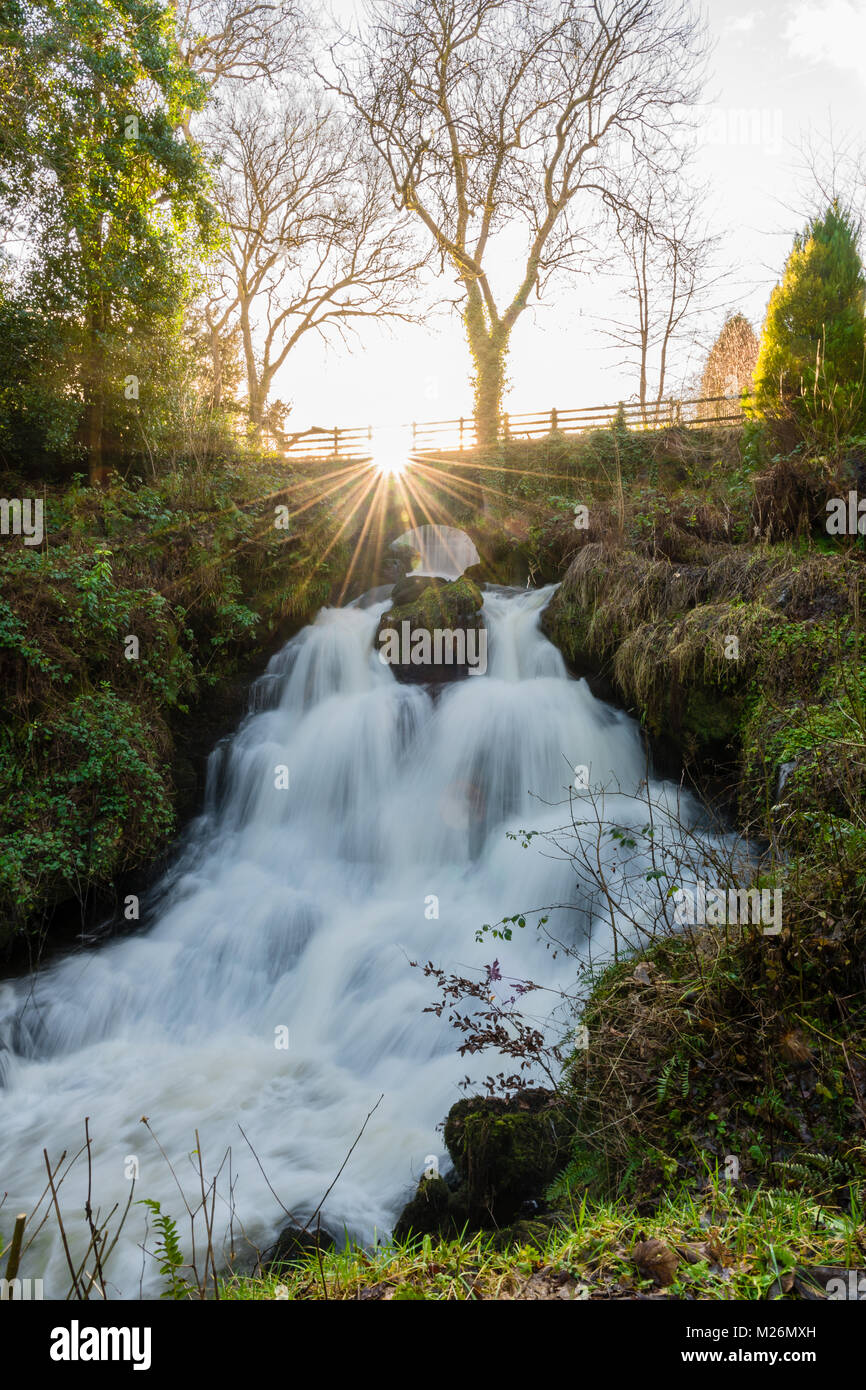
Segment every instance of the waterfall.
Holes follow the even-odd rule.
[[[489,635],[489,672],[439,689],[400,685],[373,651],[374,630],[388,603],[381,590],[344,609],[326,608],[276,656],[251,692],[249,713],[234,736],[212,753],[204,811],[181,840],[175,864],[143,903],[140,930],[70,954],[30,978],[1,985],[0,1191],[9,1191],[5,1212],[31,1211],[46,1182],[41,1150],[77,1152],[88,1115],[93,1145],[93,1193],[103,1213],[129,1196],[130,1159],[137,1163],[136,1197],[156,1198],[187,1232],[177,1188],[141,1117],[146,1116],[189,1192],[199,1182],[190,1156],[198,1127],[206,1175],[214,1171],[230,1145],[237,1228],[263,1248],[285,1219],[240,1131],[241,1125],[281,1203],[305,1219],[315,1208],[380,1094],[384,1097],[323,1209],[326,1226],[365,1241],[386,1235],[432,1152],[447,1164],[438,1125],[457,1098],[466,1071],[481,1082],[496,1058],[460,1058],[448,1019],[423,1012],[437,992],[412,959],[473,976],[498,956],[504,981],[534,979],[554,990],[574,984],[575,962],[546,950],[531,922],[509,942],[476,942],[476,930],[509,914],[558,902],[549,930],[602,958],[610,949],[610,919],[580,899],[570,861],[507,837],[508,830],[562,826],[576,764],[632,792],[646,775],[643,748],[635,721],[594,699],[585,682],[572,679],[538,624],[552,588],[531,592],[489,588],[483,604]],[[134,1208],[109,1267],[111,1296],[137,1297],[142,1273],[142,1208]],[[40,1238],[46,1293],[55,1297],[67,1288],[63,1255],[53,1221]],[[87,1173],[79,1160],[61,1190],[64,1211],[83,1211]],[[228,1224],[226,1166],[216,1210],[219,1238]],[[622,824],[636,823],[640,809],[622,797]],[[144,1293],[155,1288],[152,1259],[144,1269]],[[554,1007],[549,1001],[529,1010],[540,1019]]]
[[[416,553],[418,563],[412,571],[415,576],[439,576],[450,579],[457,579],[470,567],[478,563],[480,558],[473,542],[465,533],[457,528],[436,524],[426,524],[403,534],[391,543],[391,549],[407,549]]]

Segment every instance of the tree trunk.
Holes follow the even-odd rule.
[[[223,347],[218,330],[211,325],[210,330],[212,365],[212,406],[213,410],[219,410],[222,402],[223,382]]]
[[[105,360],[102,336],[104,329],[104,307],[99,303],[92,307],[89,313],[89,336],[85,421],[85,442],[88,458],[89,481],[91,486],[103,486],[107,483],[110,470],[105,463],[103,445],[105,406]]]
[[[250,382],[248,389],[248,411],[250,424],[255,433],[259,434],[262,430],[266,398],[266,391],[259,382]]]
[[[467,334],[475,368],[473,382],[475,391],[474,414],[477,444],[482,447],[494,446],[499,440],[505,381],[505,367],[508,339],[507,334],[497,327],[490,332],[473,322],[475,316],[467,310],[466,319]]]
[[[247,385],[247,408],[251,430],[258,435],[261,431],[265,404],[270,386],[270,382],[264,367],[260,376],[257,366],[253,343],[251,316],[252,297],[244,292],[240,298],[240,317]]]

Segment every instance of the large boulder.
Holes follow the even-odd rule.
[[[486,668],[486,631],[482,613],[482,596],[478,586],[465,576],[454,581],[428,576],[409,575],[398,581],[392,593],[390,608],[380,618],[375,644],[381,659],[390,665],[397,679],[405,683],[447,682],[466,678],[473,667],[483,673]]]
[[[551,1090],[525,1089],[508,1101],[498,1098],[470,1098],[457,1102],[451,1109],[445,1124],[445,1141],[456,1170],[466,1188],[467,1204],[476,1219],[486,1214],[488,1225],[493,1216],[498,1226],[510,1222],[527,1201],[543,1202],[548,1185],[568,1162],[570,1129],[557,1098]]]

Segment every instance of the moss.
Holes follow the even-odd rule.
[[[817,923],[816,910],[832,894],[838,909],[853,898],[823,873],[813,882],[796,871],[783,879],[785,931],[771,941],[747,929],[703,930],[689,940],[673,938],[650,947],[644,955],[654,983],[649,988],[634,977],[632,960],[608,969],[591,993],[582,1016],[592,1042],[569,1059],[566,1069],[575,1121],[571,1160],[548,1193],[553,1200],[628,1193],[651,1209],[674,1181],[703,1182],[723,1178],[729,1155],[736,1159],[727,1179],[744,1185],[811,1186],[836,1196],[850,1184],[866,1193],[866,1159],[856,1095],[866,1076],[858,1041],[863,1025],[862,990],[857,994],[857,963],[863,944],[863,927],[853,918],[829,938]]]
[[[498,1222],[510,1219],[525,1200],[541,1198],[557,1169],[565,1150],[567,1122],[551,1093],[543,1090],[529,1090],[521,1093],[511,1101],[495,1098],[462,1100],[452,1107],[445,1124],[445,1141],[457,1172],[465,1188],[468,1206],[474,1219],[488,1221],[494,1211]]]
[[[444,1124],[445,1141],[455,1169],[455,1182],[451,1188],[440,1178],[422,1179],[415,1194],[400,1214],[394,1233],[399,1241],[410,1234],[458,1234],[464,1230],[496,1229],[513,1221],[525,1203],[543,1204],[545,1192],[567,1157],[570,1138],[569,1120],[561,1103],[550,1091],[529,1088],[510,1099],[470,1097],[453,1105]]]
[[[477,585],[465,575],[457,580],[444,584],[431,581],[401,605],[395,606],[384,615],[382,622],[389,626],[398,626],[403,620],[409,620],[414,629],[423,628],[431,631],[436,628],[449,629],[476,625],[482,605],[482,595]]]
[[[862,568],[843,555],[800,555],[789,546],[751,548],[726,545],[708,564],[696,565],[649,559],[627,549],[599,543],[582,548],[542,618],[544,631],[580,675],[596,671],[610,677],[615,697],[641,717],[650,733],[678,746],[687,760],[739,760],[741,778],[752,786],[741,790],[741,804],[754,806],[764,798],[764,776],[748,749],[757,742],[767,752],[765,717],[754,720],[755,707],[764,701],[766,711],[818,702],[831,705],[840,692],[826,688],[826,673],[854,660],[856,653],[849,608],[862,583]],[[777,769],[786,758],[779,747]],[[780,743],[773,728],[772,749]]]
[[[442,1178],[422,1178],[414,1196],[404,1207],[394,1228],[394,1239],[400,1241],[406,1240],[413,1236],[434,1235],[451,1237],[459,1235],[467,1225],[468,1213],[465,1194],[452,1192]]]

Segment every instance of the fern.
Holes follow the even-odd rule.
[[[667,1097],[678,1091],[684,1099],[688,1096],[690,1081],[690,1059],[680,1057],[678,1053],[666,1063],[660,1073],[657,1085],[657,1098],[659,1103],[663,1103]]]
[[[574,1191],[586,1189],[603,1189],[608,1178],[608,1170],[605,1154],[598,1152],[583,1150],[571,1160],[566,1168],[553,1180],[546,1193],[546,1200],[553,1201],[568,1199]]]
[[[801,1161],[787,1160],[774,1160],[774,1167],[786,1174],[805,1183],[813,1178],[816,1169],[822,1172],[832,1181],[841,1183],[862,1180],[863,1174],[861,1167],[831,1155],[805,1151],[800,1154]]]
[[[152,1199],[141,1199],[141,1204],[146,1205],[153,1214],[155,1228],[161,1238],[153,1253],[155,1258],[160,1261],[160,1273],[167,1282],[167,1286],[160,1295],[161,1298],[184,1299],[188,1292],[188,1283],[178,1274],[184,1262],[178,1236],[176,1224],[170,1216],[162,1213],[160,1203]]]

